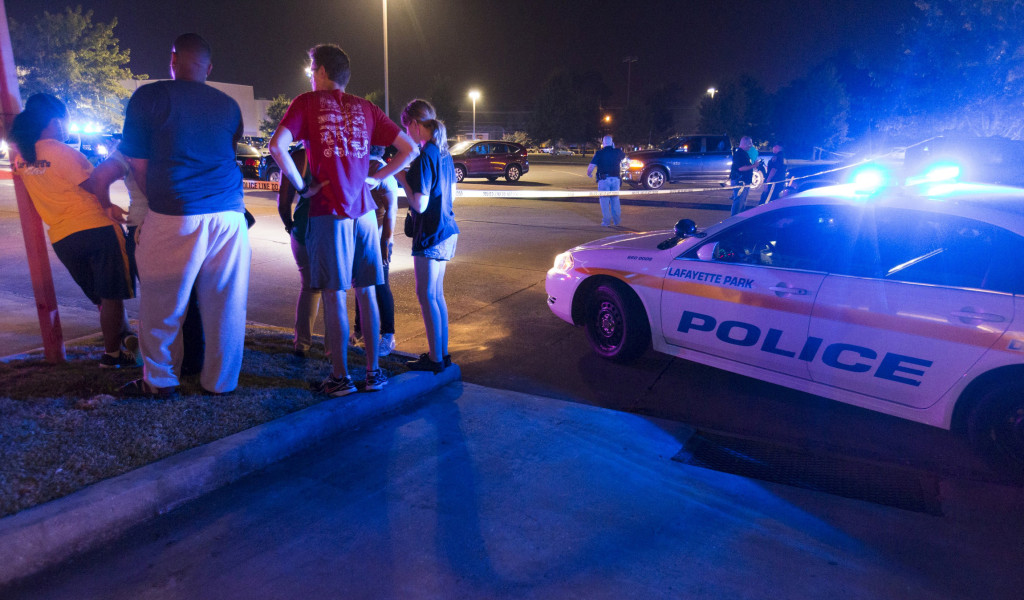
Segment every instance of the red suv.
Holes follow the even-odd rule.
[[[454,163],[457,182],[461,182],[467,177],[486,177],[489,181],[494,181],[502,175],[510,182],[518,181],[522,175],[529,171],[526,147],[516,143],[494,140],[486,141],[465,141],[456,143],[450,149]]]

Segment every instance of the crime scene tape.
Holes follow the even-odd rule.
[[[714,187],[675,189],[645,190],[620,190],[615,192],[592,190],[581,191],[559,190],[490,190],[456,189],[456,197],[475,198],[582,198],[615,195],[622,197],[715,192],[729,191],[747,186],[735,186],[721,185]],[[893,153],[885,154],[803,176],[787,178],[784,183],[788,186],[793,182],[861,166]],[[242,188],[249,190],[275,192],[279,190],[279,182],[253,180],[245,179]],[[404,197],[404,191],[400,188],[397,196]],[[755,189],[760,189],[771,184],[765,183]]]

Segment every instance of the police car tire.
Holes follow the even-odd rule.
[[[1019,471],[1024,470],[1024,389],[1020,385],[1009,383],[1000,383],[989,387],[980,393],[978,400],[968,416],[967,431],[970,443],[994,466]]]
[[[637,358],[645,352],[650,342],[650,328],[646,313],[642,304],[633,291],[620,284],[612,283],[604,283],[597,286],[588,297],[585,312],[585,326],[587,337],[594,351],[601,357],[614,362],[628,362]]]

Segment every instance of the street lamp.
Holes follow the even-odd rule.
[[[382,0],[383,16],[383,40],[384,52],[383,56],[384,60],[384,101],[385,115],[389,117],[389,88],[388,65],[388,45],[387,0]]]
[[[715,87],[711,87],[707,89],[707,94],[713,99],[715,95],[718,91]]]
[[[480,92],[477,90],[471,90],[468,95],[472,102],[473,135],[473,139],[476,140],[477,139],[476,130],[476,103],[480,96]]]

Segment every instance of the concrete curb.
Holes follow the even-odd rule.
[[[408,372],[394,377],[381,392],[356,394],[324,402],[211,443],[188,450],[122,475],[99,482],[70,495],[0,519],[0,586],[38,572],[115,538],[134,526],[252,473],[333,435],[356,428],[376,418],[408,409],[423,395],[461,379],[461,372],[456,364],[440,373]]]

